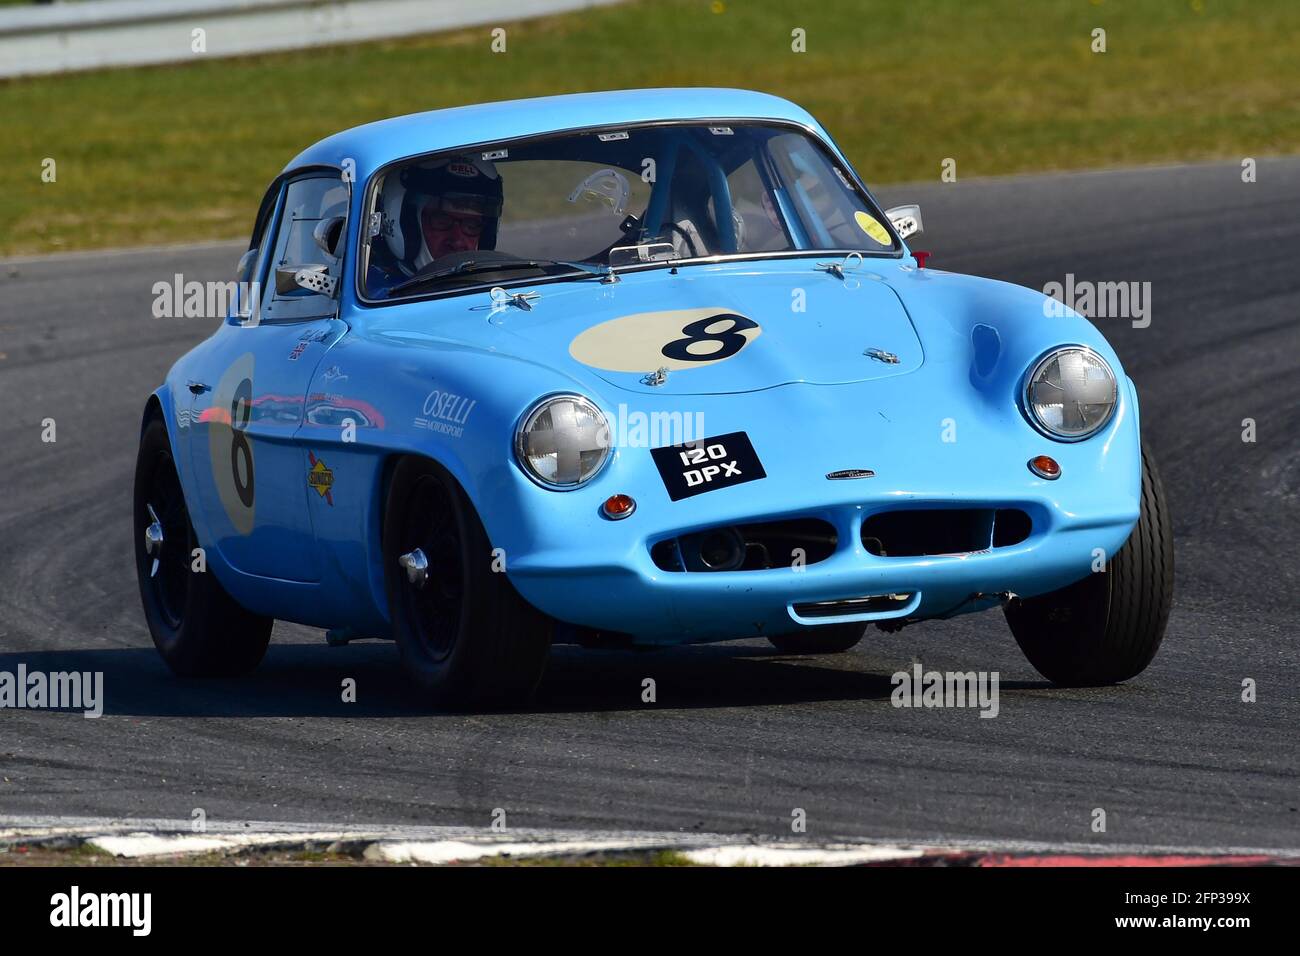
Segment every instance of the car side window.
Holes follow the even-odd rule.
[[[342,256],[333,259],[315,242],[314,231],[322,221],[338,216],[346,217],[349,195],[346,184],[336,175],[302,177],[287,184],[274,238],[270,266],[266,276],[262,304],[262,321],[296,321],[333,314],[336,305],[330,296],[294,285],[288,278],[289,270],[310,269],[321,272],[339,282],[343,273]]]
[[[238,305],[233,316],[236,321],[245,322],[253,316],[254,306],[260,303],[262,284],[275,220],[274,211],[281,190],[277,183],[267,194],[255,225],[248,250],[240,259],[237,275],[240,284],[237,291]],[[271,211],[265,211],[269,205]]]

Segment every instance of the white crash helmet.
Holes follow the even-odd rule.
[[[484,227],[479,248],[492,249],[495,245],[502,204],[502,182],[495,164],[479,155],[460,155],[440,158],[427,164],[412,164],[386,175],[380,201],[383,218],[381,234],[396,261],[415,271],[432,261],[420,224],[420,213],[433,201],[455,212],[470,208],[484,216]]]

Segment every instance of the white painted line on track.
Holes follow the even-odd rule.
[[[560,855],[569,856],[603,852],[620,852],[666,848],[664,839],[643,841],[615,837],[606,839],[524,842],[471,842],[454,840],[431,842],[382,841],[371,845],[364,853],[368,859],[399,863],[445,864],[455,862],[467,862],[497,856],[516,858]]]
[[[310,823],[209,821],[204,830],[195,833],[189,820],[35,817],[0,817],[0,845],[17,845],[72,841],[92,846],[121,858],[138,860],[267,849],[290,850],[344,844],[362,848],[365,859],[394,863],[448,864],[502,856],[514,858],[662,850],[679,852],[693,863],[715,866],[834,866],[899,862],[933,856],[962,856],[974,854],[1115,856],[1267,856],[1282,862],[1300,862],[1300,848],[1206,847],[933,838],[847,841],[795,842],[787,838],[708,833],[563,830],[519,828],[501,832],[471,827],[402,825],[344,826]]]
[[[922,857],[933,851],[924,848],[889,845],[847,845],[807,846],[783,844],[758,844],[754,845],[734,845],[682,851],[684,856],[692,862],[703,865],[724,867],[739,866],[840,866],[870,863],[886,863]]]

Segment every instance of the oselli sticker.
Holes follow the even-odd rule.
[[[665,368],[672,370],[695,368],[735,358],[762,333],[759,324],[750,318],[725,308],[705,308],[638,313],[606,321],[585,330],[572,340],[569,351],[573,358],[591,367],[620,372],[645,372]]]
[[[854,216],[856,224],[872,239],[883,246],[892,246],[892,240],[886,228],[877,220],[866,212],[858,211]]]

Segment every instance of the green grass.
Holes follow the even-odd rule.
[[[376,118],[457,104],[574,91],[672,85],[744,86],[776,92],[808,107],[832,132],[870,183],[937,179],[944,157],[956,158],[959,178],[1026,171],[1279,154],[1300,148],[1300,4],[1293,0],[878,0],[856,3],[828,0],[799,9],[776,0],[724,3],[705,0],[644,0],[626,5],[509,25],[507,54],[489,52],[489,27],[389,42],[163,67],[0,82],[0,121],[6,160],[0,168],[0,254],[245,236],[266,183],[302,148],[328,133]],[[1108,53],[1090,53],[1090,30],[1107,29]],[[808,53],[791,53],[791,29],[806,29]],[[41,181],[42,159],[57,160],[57,183]]]

